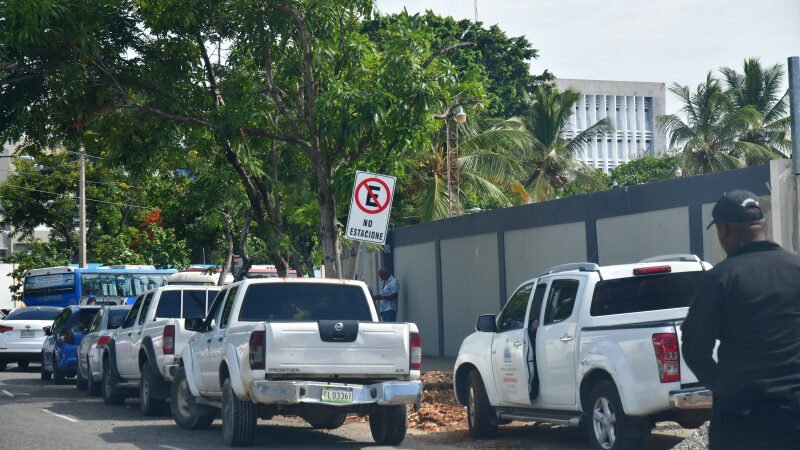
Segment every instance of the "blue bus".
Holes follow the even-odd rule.
[[[178,271],[171,269],[156,269],[152,266],[104,266],[93,268],[54,267],[28,270],[25,275],[23,285],[23,302],[28,306],[62,306],[84,304],[90,295],[96,296],[97,304],[131,304],[136,297],[144,291],[166,285],[168,277]]]

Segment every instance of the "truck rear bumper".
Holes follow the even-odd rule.
[[[670,404],[676,409],[682,410],[691,409],[711,409],[713,401],[712,393],[709,389],[703,388],[694,388],[692,389],[688,389],[670,392]]]
[[[366,385],[331,383],[308,381],[284,381],[258,380],[250,383],[249,396],[255,403],[264,404],[280,404],[284,405],[304,403],[312,403],[336,406],[347,406],[363,404],[394,405],[415,404],[421,403],[422,385],[421,381],[390,381]],[[323,390],[334,390],[342,392],[352,392],[352,400],[323,400]]]

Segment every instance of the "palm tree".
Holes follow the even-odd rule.
[[[482,203],[502,207],[511,206],[512,203],[503,189],[522,175],[522,168],[518,156],[530,143],[530,136],[521,120],[514,118],[505,120],[495,119],[481,119],[475,124],[457,124],[459,135],[458,156],[451,163],[451,171],[458,171],[459,186],[451,193],[452,211],[461,211],[463,204],[470,198],[478,199]],[[413,183],[414,187],[413,202],[416,206],[418,218],[422,221],[436,220],[447,217],[449,212],[447,177],[447,164],[446,137],[442,132],[432,144],[430,156],[418,165]],[[451,154],[455,153],[455,142],[451,138]]]
[[[779,64],[764,68],[756,57],[744,60],[744,70],[741,74],[730,68],[724,67],[720,69],[728,88],[727,93],[731,100],[733,113],[737,115],[742,123],[742,129],[738,137],[740,141],[759,144],[773,151],[773,157],[786,157],[791,147],[791,142],[789,138],[788,91],[780,91],[783,80],[783,67]],[[747,160],[749,164],[766,162]]]
[[[572,139],[565,139],[564,131],[575,109],[576,103],[580,100],[581,94],[571,90],[560,92],[550,87],[538,86],[532,94],[530,112],[526,119],[528,127],[532,135],[532,144],[524,154],[525,178],[512,186],[512,191],[517,194],[524,203],[538,202],[554,198],[563,193],[568,183],[575,182],[598,189],[604,187],[605,181],[597,171],[575,157],[580,150],[586,150],[594,140],[614,131],[613,124],[607,119],[603,119],[584,130]]]
[[[731,98],[724,93],[718,80],[709,72],[705,81],[699,84],[694,93],[686,86],[675,83],[670,88],[670,92],[679,97],[683,105],[680,110],[686,121],[682,117],[672,114],[658,117],[659,124],[670,136],[669,147],[682,149],[682,164],[688,174],[698,174],[715,172],[744,167],[748,161],[754,161],[772,158],[774,154],[771,150],[757,143],[738,140],[743,124],[742,114],[732,113]]]

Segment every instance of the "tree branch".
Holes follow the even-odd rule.
[[[441,48],[432,54],[424,61],[422,65],[422,69],[424,69],[438,57],[453,50],[458,48],[478,45],[474,42],[460,42],[455,44]]]

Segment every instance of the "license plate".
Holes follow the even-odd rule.
[[[351,389],[347,388],[330,388],[324,387],[322,390],[321,400],[324,402],[333,403],[353,403],[353,393]]]
[[[21,337],[24,338],[31,338],[35,337],[35,330],[21,330]]]

